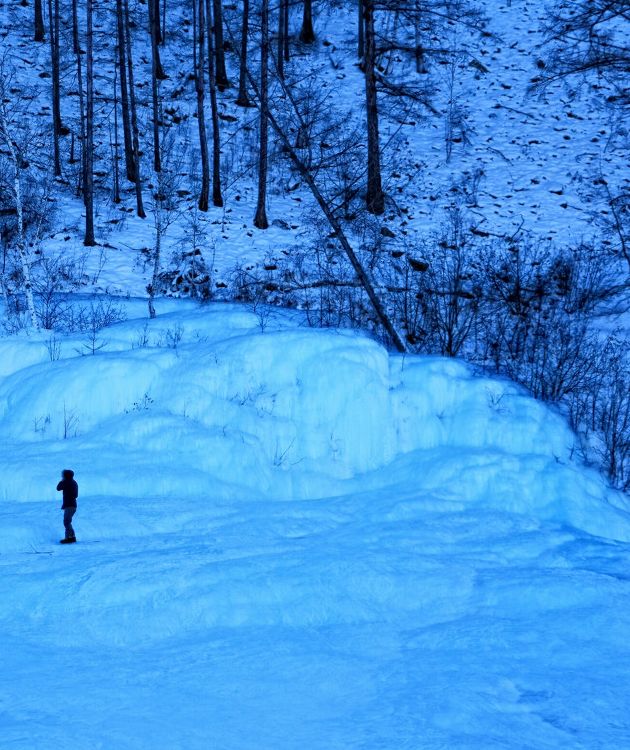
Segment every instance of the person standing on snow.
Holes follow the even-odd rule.
[[[62,479],[57,486],[57,491],[62,491],[63,495],[62,509],[64,513],[63,521],[65,530],[65,538],[59,541],[63,544],[76,542],[75,532],[72,526],[72,519],[77,509],[78,485],[74,478],[74,471],[65,468],[62,472]]]

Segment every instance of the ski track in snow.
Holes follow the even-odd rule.
[[[630,739],[630,517],[627,499],[608,489],[595,473],[572,460],[571,435],[563,419],[504,381],[474,377],[462,362],[423,357],[390,357],[374,342],[352,333],[303,329],[297,316],[274,312],[263,334],[253,313],[236,306],[159,301],[156,321],[139,318],[144,302],[128,301],[129,320],[100,332],[105,346],[94,356],[80,356],[82,337],[61,337],[59,359],[51,363],[44,334],[0,339],[0,469],[3,477],[0,522],[0,626],[3,673],[0,679],[0,748],[32,750],[163,748],[241,750],[408,749],[621,750]],[[58,546],[62,515],[54,491],[57,473],[67,464],[76,470],[80,488],[76,546]],[[61,403],[77,419],[75,432],[64,439]],[[163,333],[178,324],[183,334],[177,349],[166,347]]]

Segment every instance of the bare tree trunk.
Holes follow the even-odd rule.
[[[414,34],[415,38],[415,62],[416,72],[419,74],[426,74],[427,72],[424,55],[424,51],[422,46],[421,31],[420,27],[422,19],[420,4],[420,0],[415,0]]]
[[[240,63],[239,70],[239,89],[236,104],[240,106],[247,107],[251,106],[247,91],[247,64],[248,42],[249,20],[249,0],[243,0],[242,22],[241,41]]]
[[[204,35],[205,25],[204,0],[193,0],[193,56],[199,138],[201,156],[202,176],[201,190],[198,202],[199,210],[207,212],[209,202],[209,183],[210,179],[207,135],[205,121],[204,98],[204,79],[205,75],[204,64]]]
[[[165,80],[167,77],[162,65],[159,50],[160,32],[159,0],[148,0],[149,28],[151,42],[152,60],[152,69],[155,68],[155,75],[158,80]]]
[[[113,93],[114,115],[114,127],[113,152],[112,157],[114,170],[113,181],[113,203],[118,205],[121,201],[120,192],[119,169],[119,142],[118,111],[117,82],[118,72],[117,51],[114,52],[114,70]],[[111,140],[111,130],[110,132],[110,142]]]
[[[359,60],[363,60],[365,53],[365,40],[364,17],[363,0],[357,0],[358,14],[358,48],[357,52]]]
[[[25,234],[23,214],[23,204],[21,182],[22,161],[9,131],[9,125],[3,88],[0,81],[1,94],[0,99],[0,142],[4,142],[9,154],[9,159],[13,168],[13,189],[16,208],[18,237],[17,246],[24,284],[24,291],[31,325],[36,331],[40,327],[38,322],[33,294],[30,264]],[[7,309],[9,305],[8,296],[6,298]],[[7,292],[5,283],[4,285],[5,297]]]
[[[216,84],[221,92],[230,85],[226,70],[224,45],[223,24],[223,9],[222,0],[213,0],[213,19],[215,56],[216,66]]]
[[[211,32],[213,18],[212,17],[212,5],[210,0],[206,0],[208,59],[209,86],[212,122],[213,158],[212,180],[213,184],[213,205],[218,207],[223,206],[223,201],[221,189],[220,156],[220,129],[218,113],[217,94],[217,87],[214,64],[214,57],[212,45],[213,41],[213,36]]]
[[[159,58],[159,51],[157,39],[157,31],[155,15],[155,0],[148,0],[152,63],[151,68],[152,113],[153,147],[153,159],[154,171],[158,174],[161,170],[161,162],[159,136],[159,94],[158,90],[159,68],[161,65]]]
[[[266,213],[266,198],[268,155],[268,69],[269,47],[269,0],[262,0],[261,11],[261,50],[260,95],[259,99],[260,117],[259,159],[258,174],[258,197],[254,225],[260,229],[267,229],[269,225]]]
[[[49,20],[49,32],[51,55],[52,99],[53,131],[53,149],[54,171],[55,177],[61,177],[61,166],[59,141],[62,127],[60,109],[60,74],[59,51],[59,0],[48,0]]]
[[[126,175],[128,180],[132,182],[136,182],[135,165],[132,140],[128,85],[126,57],[125,53],[124,12],[122,0],[116,0],[117,34],[117,44],[118,60],[120,75],[120,84],[122,111],[123,134],[124,138],[125,161]]]
[[[153,0],[154,6],[154,13],[156,33],[156,39],[158,44],[163,44],[163,38],[161,26],[160,0]]]
[[[43,13],[42,0],[35,0],[34,5],[34,41],[39,42],[44,40],[45,31],[43,17]]]
[[[81,147],[80,151],[81,157],[81,176],[78,187],[78,194],[82,194],[85,201],[86,166],[85,157],[85,126],[86,120],[83,81],[81,52],[79,38],[79,32],[77,0],[73,0],[72,5],[73,45],[73,51],[76,57],[77,79],[79,98],[80,139]]]
[[[283,52],[284,62],[288,62],[290,58],[289,39],[289,23],[290,9],[289,0],[280,0],[284,8],[284,31],[283,35],[284,41]]]
[[[303,16],[302,25],[299,39],[304,43],[313,43],[316,39],[313,27],[312,14],[312,0],[303,0]]]
[[[374,0],[363,0],[365,29],[365,78],[367,121],[367,154],[368,158],[367,193],[367,211],[378,216],[384,212],[384,197],[381,180],[378,110],[375,70],[376,56],[376,47],[374,21]]]
[[[137,207],[136,211],[139,218],[145,218],[146,216],[143,205],[141,182],[140,165],[139,132],[137,118],[137,111],[135,95],[133,68],[132,45],[129,18],[129,11],[128,0],[123,0],[124,6],[124,29],[126,56],[129,81],[129,97],[134,163],[136,203]]]
[[[86,0],[86,10],[87,32],[86,44],[87,70],[87,100],[86,123],[86,138],[84,142],[85,156],[85,184],[84,188],[86,217],[84,242],[85,246],[95,246],[93,206],[93,151],[94,147],[93,132],[94,103],[93,80],[93,0]]]
[[[285,41],[284,37],[285,31],[285,16],[286,8],[284,0],[279,0],[278,11],[278,31],[277,42],[276,63],[278,76],[283,80],[284,78],[284,51]]]

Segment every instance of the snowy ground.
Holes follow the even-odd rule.
[[[128,321],[99,332],[99,353],[84,357],[86,338],[61,338],[52,362],[44,336],[0,339],[0,470],[2,474],[0,613],[3,670],[0,679],[0,749],[214,748],[228,750],[481,748],[618,750],[630,745],[630,516],[628,502],[573,459],[573,438],[562,419],[503,381],[474,378],[462,363],[432,358],[390,357],[373,341],[349,333],[303,329],[295,317],[274,313],[261,333],[259,317],[240,307],[162,303],[158,320],[146,325],[141,302],[127,303]],[[61,520],[54,488],[59,471],[73,467],[81,488],[75,546],[60,548]]]

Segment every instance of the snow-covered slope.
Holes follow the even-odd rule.
[[[165,304],[154,322],[139,318],[141,302],[128,302],[128,320],[99,332],[96,355],[79,356],[95,343],[84,338],[7,338],[0,340],[0,470],[2,474],[0,617],[4,669],[0,681],[0,747],[13,748],[294,748],[622,748],[629,735],[630,515],[627,502],[574,459],[573,438],[563,419],[504,381],[476,378],[459,361],[390,356],[375,342],[352,333],[303,329],[294,315],[257,315],[237,306]],[[74,468],[80,487],[76,546],[59,548],[60,514],[54,488],[61,468]]]
[[[384,96],[380,98],[384,181],[389,200],[383,222],[396,237],[389,244],[396,250],[414,252],[446,221],[446,209],[454,203],[465,208],[466,225],[491,234],[513,234],[518,228],[562,245],[596,237],[612,221],[606,184],[613,195],[628,189],[626,129],[602,104],[610,92],[604,79],[590,85],[577,81],[552,83],[542,95],[531,93],[531,82],[548,52],[544,45],[543,28],[548,16],[544,0],[480,1],[476,4],[487,20],[483,35],[459,25],[446,26],[445,37],[424,40],[427,49],[460,49],[461,55],[430,54],[428,79],[433,91],[430,98],[435,113]],[[236,106],[234,86],[219,95],[225,206],[197,216],[194,211],[199,179],[192,165],[198,164],[194,85],[191,79],[191,33],[189,4],[175,0],[169,4],[169,33],[161,54],[168,77],[160,88],[174,152],[170,157],[178,171],[176,208],[163,241],[163,267],[169,267],[173,253],[192,249],[191,220],[197,221],[195,233],[219,294],[232,293],[235,267],[249,267],[276,259],[300,263],[300,247],[313,236],[313,198],[284,160],[273,160],[267,213],[273,226],[263,232],[252,227],[256,198],[256,111]],[[97,249],[87,252],[82,245],[83,206],[73,191],[78,165],[68,163],[70,138],[62,138],[63,170],[69,184],[53,184],[46,199],[54,216],[49,233],[41,239],[44,254],[75,258],[85,282],[99,290],[143,295],[152,266],[146,259],[154,246],[151,189],[144,190],[150,218],[142,221],[133,215],[133,186],[123,183],[123,204],[111,204],[111,144],[114,53],[111,10],[107,4],[96,3],[97,111],[96,123]],[[306,47],[297,44],[300,15],[298,7],[291,14],[292,52],[300,79],[316,72],[318,92],[329,92],[329,108],[348,112],[352,121],[364,122],[364,82],[356,58],[356,13],[352,3],[315,4],[317,43]],[[50,169],[44,156],[49,150],[50,100],[49,45],[31,42],[32,6],[13,2],[6,10],[0,34],[0,46],[12,75],[12,92],[24,110],[16,109],[16,136],[35,132],[30,143],[33,179],[43,182]],[[136,83],[147,189],[151,183],[150,55],[145,4],[130,5],[135,19]],[[78,100],[69,40],[63,52],[63,119],[78,134]],[[446,122],[454,106],[466,136],[458,133],[449,159],[445,147]],[[226,4],[226,21],[237,37],[240,5]],[[229,75],[236,81],[238,60],[228,55]],[[70,16],[62,18],[62,37],[70,39]],[[283,101],[279,91],[273,90],[272,101]],[[383,14],[377,23],[387,26]],[[419,77],[409,74],[415,86]]]

